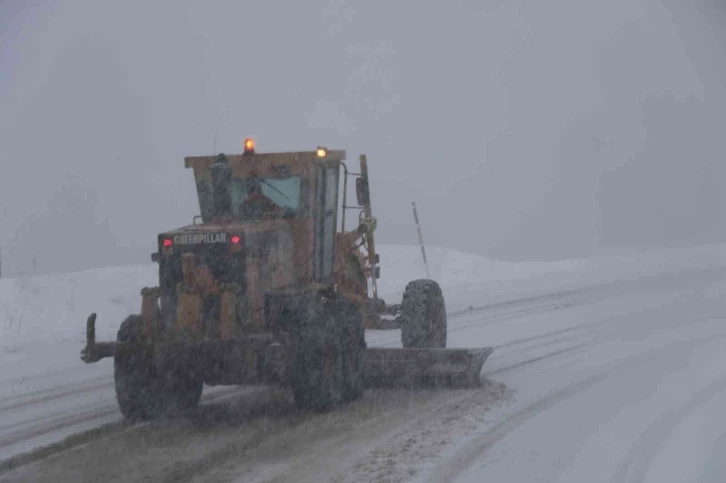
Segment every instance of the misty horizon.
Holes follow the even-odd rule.
[[[108,3],[77,0],[62,3],[10,1],[0,6],[3,56],[0,72],[0,152],[5,168],[0,189],[3,211],[0,239],[3,276],[70,271],[109,265],[149,263],[158,233],[191,223],[199,211],[191,170],[184,169],[183,156],[241,152],[244,138],[254,137],[258,151],[313,150],[318,145],[347,150],[349,165],[363,152],[369,156],[373,214],[378,218],[378,244],[418,244],[410,202],[416,201],[426,243],[505,260],[548,260],[596,255],[626,249],[726,242],[726,195],[720,185],[726,174],[720,127],[726,124],[726,8],[707,0],[688,5],[671,0],[556,0],[549,3],[465,0],[445,3],[316,1],[290,4],[283,10],[274,3],[196,5],[192,2]]]

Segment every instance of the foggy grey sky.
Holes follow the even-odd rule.
[[[0,4],[1,59],[0,74],[0,200],[3,218],[0,235],[5,273],[29,272],[35,253],[39,272],[72,270],[104,265],[148,262],[159,232],[189,223],[198,210],[191,171],[183,169],[184,155],[211,154],[217,129],[217,151],[240,152],[244,137],[254,136],[259,151],[314,149],[319,144],[346,149],[354,164],[362,151],[369,155],[374,213],[379,219],[378,243],[418,243],[409,204],[417,201],[426,242],[510,260],[548,259],[590,255],[616,247],[725,241],[726,196],[719,180],[726,179],[722,126],[726,126],[726,16],[716,0],[703,0],[695,6],[674,0],[429,1],[333,0],[235,2],[67,0],[63,2],[12,0]]]

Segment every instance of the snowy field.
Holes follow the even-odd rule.
[[[431,274],[443,287],[449,312],[449,347],[495,347],[481,374],[487,382],[481,390],[368,396],[361,402],[316,420],[281,423],[251,421],[241,428],[232,423],[211,433],[189,432],[166,437],[163,448],[173,453],[184,470],[173,474],[144,462],[153,449],[150,436],[122,436],[141,429],[125,427],[98,441],[127,438],[122,452],[73,447],[63,457],[49,450],[46,458],[19,468],[0,467],[0,481],[136,481],[148,476],[150,481],[304,481],[613,482],[726,482],[726,423],[719,410],[726,402],[726,245],[683,249],[643,251],[629,255],[543,263],[507,263],[436,247],[428,249]],[[98,312],[97,338],[111,341],[126,314],[139,311],[141,287],[155,285],[156,265],[92,270],[70,274],[0,280],[0,461],[96,427],[118,425],[120,418],[113,391],[112,360],[85,365],[80,360],[87,314]],[[398,301],[407,281],[426,276],[418,246],[381,246],[380,295],[390,303]],[[371,346],[400,346],[398,331],[369,331],[366,338]],[[204,402],[211,408],[232,394],[228,388],[205,389]],[[88,462],[112,458],[102,473]]]

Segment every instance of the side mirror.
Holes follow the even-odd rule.
[[[359,176],[356,180],[356,191],[357,201],[358,205],[363,206],[370,204],[369,186],[367,180]]]

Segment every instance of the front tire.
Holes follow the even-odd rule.
[[[292,327],[294,343],[294,359],[291,371],[291,382],[294,399],[298,408],[320,412],[328,411],[344,403],[360,398],[363,393],[363,375],[362,346],[364,336],[360,313],[354,303],[341,299],[329,299],[317,300],[313,298],[297,311],[297,320]]]
[[[409,283],[404,292],[400,309],[401,340],[404,348],[445,348],[447,340],[447,326],[446,309],[443,294],[438,283],[432,280],[420,279]]]
[[[124,417],[129,420],[148,420],[171,415],[196,408],[203,392],[203,380],[179,367],[172,367],[161,373],[155,365],[152,347],[144,344],[141,333],[143,321],[140,315],[131,315],[121,324],[117,336],[117,341],[129,344],[129,350],[120,350],[114,357],[114,377],[117,402]]]
[[[365,331],[361,309],[356,303],[346,300],[340,300],[340,309],[335,312],[340,314],[339,319],[343,323],[344,337],[343,343],[344,361],[344,401],[351,402],[360,399],[364,393],[364,373],[363,352],[366,347],[365,340]]]

